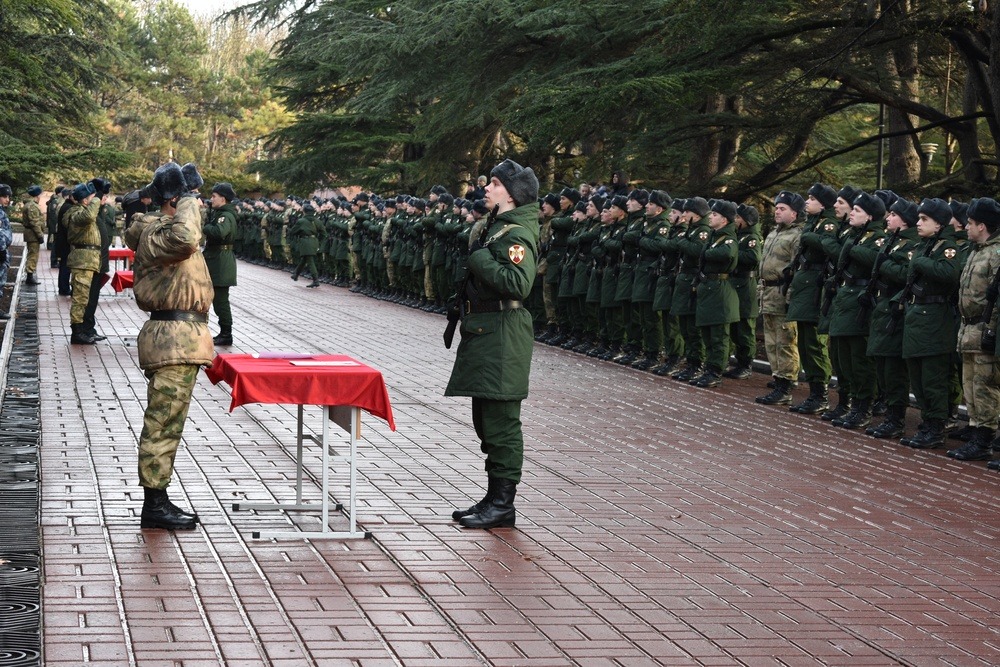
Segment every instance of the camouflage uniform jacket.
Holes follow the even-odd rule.
[[[181,197],[174,217],[157,213],[143,215],[126,233],[126,244],[136,252],[134,267],[134,292],[137,305],[146,312],[176,310],[207,314],[214,298],[212,280],[203,256],[199,249],[202,235],[198,200],[191,196]],[[214,346],[207,322],[151,320],[145,323],[138,337],[138,356],[141,369],[148,371],[171,365],[208,365],[214,359]]]
[[[65,216],[67,227],[68,240],[72,248],[69,254],[67,265],[70,269],[93,271],[99,271],[101,267],[101,246],[102,240],[97,221],[98,214],[100,207],[100,201],[95,196],[87,207],[74,203]]]
[[[781,293],[780,287],[783,280],[783,270],[790,265],[798,253],[802,230],[802,224],[797,222],[788,226],[778,225],[768,235],[764,242],[760,270],[760,300],[762,313],[772,315],[784,315],[787,309],[787,296]]]
[[[972,248],[960,277],[958,305],[962,317],[958,337],[958,352],[983,354],[980,345],[985,324],[981,320],[987,304],[986,290],[992,280],[1000,269],[1000,233],[995,233],[983,244],[969,244]],[[1000,309],[994,309],[990,323],[990,328],[996,331]]]
[[[45,230],[43,226],[43,215],[37,202],[32,199],[26,202],[22,210],[22,221],[24,229],[24,241],[27,243],[40,243],[44,241]]]

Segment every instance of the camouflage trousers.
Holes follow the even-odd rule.
[[[172,475],[174,460],[186,420],[193,390],[199,369],[199,365],[173,365],[146,372],[148,380],[147,400],[138,452],[138,473],[141,487],[161,489],[167,488]]]
[[[764,314],[763,319],[765,346],[765,352],[771,367],[772,376],[797,382],[800,368],[800,361],[798,345],[798,332],[797,323],[785,321],[785,315]]]
[[[558,323],[557,314],[557,310],[556,303],[557,299],[556,295],[558,291],[558,285],[547,283],[543,283],[543,301],[546,318],[548,324],[552,325]]]
[[[984,427],[996,430],[998,426],[998,415],[1000,415],[1000,371],[998,371],[997,357],[988,354],[972,353],[962,353],[963,366],[962,370],[963,390],[969,417],[969,425],[973,427]]]
[[[40,249],[40,243],[34,242],[25,243],[27,248],[26,272],[33,274],[36,272]]]
[[[71,269],[71,281],[72,293],[70,311],[70,321],[72,325],[78,325],[83,323],[86,309],[90,298],[91,285],[97,272],[79,269]]]

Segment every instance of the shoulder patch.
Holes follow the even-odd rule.
[[[666,227],[661,227],[658,233],[661,235],[666,235],[669,233],[669,229]]]
[[[752,239],[747,243],[748,247],[752,248],[756,247],[757,243],[756,239]]]
[[[724,244],[728,245],[734,243],[734,240],[732,239],[726,239],[724,242]]]
[[[913,252],[912,250],[907,253],[907,258],[908,260],[912,260],[913,256]]]
[[[883,246],[885,239],[880,237],[881,238],[877,238],[874,242],[876,246],[881,247]]]
[[[702,241],[706,241],[709,237],[709,233],[706,231],[702,231],[698,234],[698,238]]]
[[[823,228],[825,232],[832,232],[836,231],[836,225],[832,223],[826,223]]]
[[[953,248],[949,248],[944,250],[944,254],[945,258],[949,259],[953,259],[957,254],[957,250]]]
[[[508,255],[510,260],[513,264],[518,265],[522,262],[525,256],[525,247],[519,244],[513,244],[508,250]]]

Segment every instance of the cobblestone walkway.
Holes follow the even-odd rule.
[[[531,396],[524,404],[526,464],[518,499],[518,530],[464,531],[449,519],[451,510],[480,497],[485,481],[467,400],[442,397],[454,355],[442,347],[443,318],[326,286],[311,290],[280,272],[242,263],[233,301],[237,352],[276,350],[348,354],[384,372],[399,431],[369,416],[360,467],[359,518],[373,539],[348,542],[251,540],[253,530],[319,526],[314,515],[232,512],[232,502],[294,498],[293,407],[253,404],[229,413],[229,390],[200,377],[170,495],[198,511],[205,525],[189,534],[139,530],[135,451],[147,386],[136,360],[135,338],[145,318],[130,296],[103,292],[97,318],[108,340],[93,347],[68,345],[68,299],[56,296],[55,271],[42,270],[38,297],[42,408],[43,612],[45,665],[236,666],[639,665],[1000,665],[1000,569],[997,501],[1000,479],[982,465],[952,462],[940,452],[918,452],[751,401],[763,391],[764,376],[708,391],[536,344]],[[317,450],[306,461],[312,476],[320,474]],[[333,493],[343,498],[347,477],[337,476]],[[335,515],[334,528],[346,528],[346,517]]]

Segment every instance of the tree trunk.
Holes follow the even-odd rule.
[[[712,132],[694,140],[693,145],[692,157],[689,166],[689,182],[694,191],[703,192],[719,172],[720,164],[720,150],[722,143],[722,136],[719,128],[713,128]],[[709,95],[700,112],[707,115],[714,115],[722,113],[726,107],[726,97],[720,93]]]
[[[890,138],[888,142],[888,158],[886,168],[886,188],[907,190],[920,181],[926,161],[919,144],[919,137],[915,134]],[[885,78],[895,89],[898,95],[906,100],[920,103],[918,46],[915,40],[911,40],[890,50],[882,62]],[[887,112],[887,131],[891,133],[912,130],[917,119],[896,108],[888,107]],[[885,10],[893,21],[905,21],[909,13],[910,1],[893,2]]]

